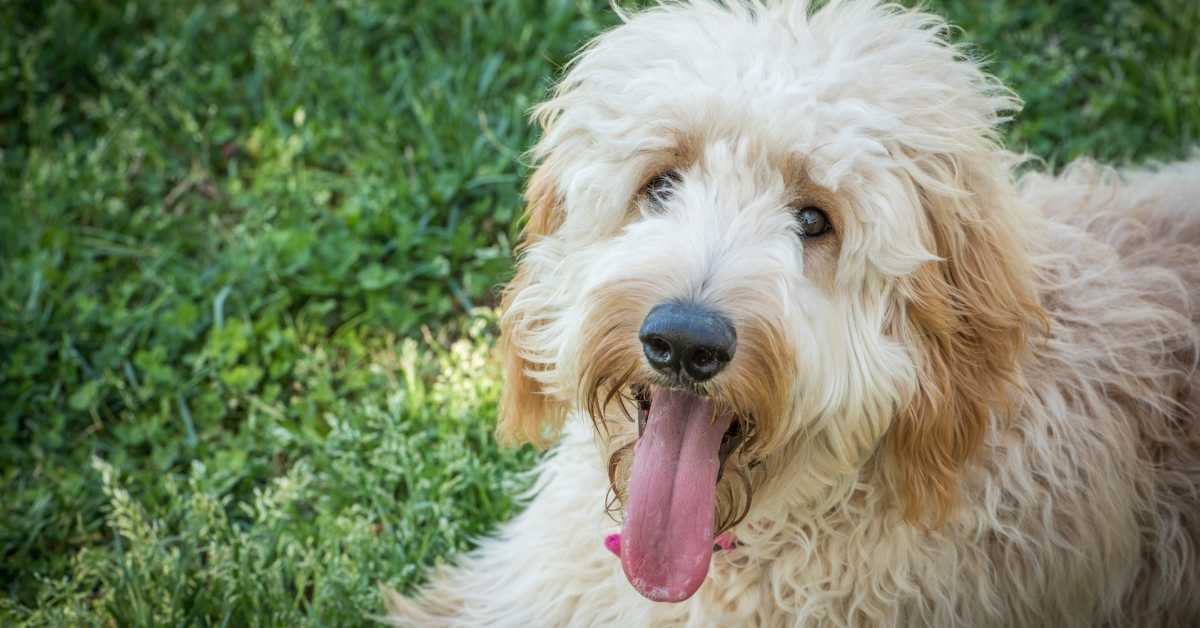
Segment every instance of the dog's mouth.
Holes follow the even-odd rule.
[[[718,453],[720,465],[718,473],[718,481],[723,474],[726,462],[729,457],[740,445],[744,439],[744,433],[742,421],[734,419],[722,437]],[[651,386],[636,384],[629,388],[638,410],[637,417],[638,437],[640,438],[644,433],[652,405]],[[702,394],[694,393],[698,396],[703,396]]]
[[[714,541],[716,488],[726,461],[743,440],[743,429],[733,413],[723,408],[710,397],[685,389],[634,386],[631,391],[638,408],[638,439],[629,478],[624,527],[621,534],[623,569],[631,584],[644,596],[654,601],[679,602],[692,596],[707,576]]]

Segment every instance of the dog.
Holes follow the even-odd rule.
[[[506,379],[497,429],[502,440],[553,446],[538,467],[526,510],[451,566],[441,565],[414,596],[387,595],[390,623],[421,626],[1199,626],[1200,615],[1200,160],[1122,172],[1084,161],[1047,175],[1001,145],[996,129],[1020,107],[1016,97],[947,38],[949,26],[937,16],[872,0],[837,0],[815,7],[804,0],[727,1],[680,0],[621,15],[622,22],[584,47],[534,117],[541,126],[516,274],[503,295],[500,344]]]

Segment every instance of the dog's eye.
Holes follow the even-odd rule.
[[[642,191],[642,194],[655,203],[661,205],[671,198],[675,188],[680,180],[680,175],[674,170],[666,170],[656,175],[647,182]]]
[[[831,226],[828,216],[825,211],[817,207],[811,206],[807,206],[795,211],[795,215],[798,225],[798,229],[802,238],[815,238],[823,235],[831,230]]]

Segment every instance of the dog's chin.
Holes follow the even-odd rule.
[[[631,386],[632,396],[637,405],[638,438],[626,488],[625,521],[621,536],[623,570],[634,588],[651,600],[662,602],[681,602],[694,594],[706,577],[717,532],[718,486],[728,461],[744,439],[746,421],[717,399],[693,388],[646,385]]]

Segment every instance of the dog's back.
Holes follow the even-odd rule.
[[[1200,598],[1183,583],[1200,581],[1200,416],[1200,198],[1200,159],[1151,169],[1119,171],[1084,160],[1072,165],[1060,176],[1029,174],[1021,182],[1023,197],[1059,226],[1083,237],[1051,237],[1053,251],[1042,257],[1075,267],[1075,284],[1071,292],[1080,295],[1078,271],[1086,267],[1084,282],[1105,285],[1104,293],[1146,301],[1145,318],[1116,325],[1098,310],[1081,317],[1051,291],[1048,312],[1064,325],[1094,324],[1110,337],[1128,334],[1125,351],[1144,354],[1109,356],[1114,376],[1131,379],[1156,373],[1160,376],[1135,387],[1152,394],[1143,399],[1114,399],[1118,404],[1142,408],[1124,414],[1134,422],[1129,431],[1138,436],[1138,455],[1145,473],[1138,497],[1143,507],[1138,516],[1143,560],[1135,588],[1113,625],[1193,625],[1200,617]],[[1139,361],[1148,368],[1121,373],[1121,365]],[[1139,308],[1122,307],[1127,316]]]
[[[1032,172],[1021,179],[1022,196],[1052,219],[1081,227],[1119,250],[1123,256],[1134,258],[1135,265],[1153,264],[1172,268],[1190,283],[1188,290],[1197,300],[1195,310],[1200,311],[1200,270],[1195,263],[1200,247],[1200,157],[1194,160],[1144,169],[1119,170],[1088,160],[1073,162],[1059,177]]]
[[[1023,198],[1053,221],[1081,229],[1114,249],[1123,268],[1143,272],[1162,270],[1174,277],[1177,284],[1161,295],[1173,308],[1190,317],[1196,329],[1200,329],[1200,157],[1194,160],[1144,169],[1117,170],[1088,160],[1073,162],[1059,177],[1034,172],[1021,178],[1020,185]]]

